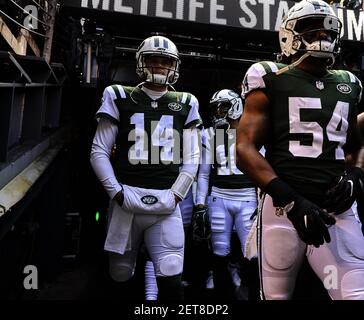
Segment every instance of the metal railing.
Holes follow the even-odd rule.
[[[36,56],[40,56],[42,51],[44,56],[50,56],[50,44],[52,41],[55,17],[57,4],[57,0],[22,0],[8,0],[4,5],[0,6],[0,23],[7,25],[6,32],[2,31],[3,36],[6,37],[7,42],[11,46],[15,53],[25,54],[26,48],[23,47],[21,52],[16,51],[22,49],[17,46],[15,39],[18,39],[19,35],[26,38],[25,47],[28,42]],[[25,30],[29,34],[25,34],[21,30]],[[16,34],[17,31],[20,35]]]
[[[8,162],[13,156],[16,149],[30,142],[38,143],[44,138],[44,134],[50,129],[59,127],[62,89],[65,78],[65,72],[63,65],[51,63],[50,58],[53,39],[53,33],[57,0],[10,0],[0,7],[0,28],[1,34],[12,49],[13,53],[3,41],[0,50],[0,99],[1,103],[0,114],[0,162]],[[33,25],[38,24],[39,29],[34,29],[23,20],[24,17],[30,19]],[[32,48],[34,55],[30,54],[30,50],[26,50],[28,45]]]
[[[47,38],[46,32],[50,27],[49,21],[50,15],[48,11],[37,2],[32,0],[29,0],[29,4],[23,7],[19,3],[19,1],[13,0],[9,0],[6,8],[0,10],[0,16],[5,17],[8,22],[18,26],[28,31],[33,34]],[[25,18],[29,18],[33,19],[38,23],[40,23],[43,27],[45,29],[43,33],[36,31],[35,32],[36,28],[29,28],[24,21],[23,16],[23,21],[20,20],[18,15],[15,16],[11,14],[14,8],[19,9],[22,14],[25,15]],[[35,7],[37,13],[35,16],[33,12],[28,11],[31,7]],[[49,0],[44,0],[44,1],[50,9],[52,5],[49,5]]]
[[[25,56],[15,55],[9,52],[0,51],[0,68],[2,72],[0,75],[0,99],[1,103],[0,116],[0,162],[6,162],[12,159],[12,151],[25,143],[33,142],[36,143],[42,140],[45,133],[54,128],[60,127],[60,117],[62,89],[66,75],[62,64],[48,64],[44,58],[40,57]]]

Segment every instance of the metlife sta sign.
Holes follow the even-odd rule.
[[[278,31],[280,25],[283,17],[287,12],[296,2],[290,1],[266,0],[62,0],[64,6],[102,10],[118,13],[179,20],[189,22],[194,22],[244,28],[257,30]],[[363,11],[357,11],[334,7],[338,16],[343,23],[342,37],[346,40],[360,41],[364,41],[364,15]]]

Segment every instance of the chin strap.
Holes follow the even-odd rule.
[[[297,66],[305,59],[310,56],[313,56],[309,53],[311,52],[307,52],[301,56],[298,60],[294,62],[279,70],[274,74],[279,75],[280,75],[292,69]],[[332,67],[333,66],[335,62],[335,58],[332,56],[326,59],[331,59],[332,63],[328,65],[330,66],[328,67]]]
[[[277,71],[276,74],[276,75],[280,75],[292,69],[297,66],[305,59],[311,55],[307,52],[304,54],[296,61]]]
[[[333,66],[335,62],[335,57],[333,56],[329,58],[329,60],[330,58],[332,62],[329,64],[328,65],[329,68],[333,67]]]

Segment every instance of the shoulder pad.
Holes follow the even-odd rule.
[[[119,85],[111,85],[106,88],[107,91],[110,95],[113,100],[120,99],[122,99],[126,97],[125,91],[123,86]]]
[[[175,92],[176,95],[179,102],[183,104],[188,105],[191,107],[198,107],[199,105],[197,98],[192,94],[191,93],[183,92]]]
[[[198,109],[199,104],[197,99],[194,95],[190,94],[191,98],[190,97],[189,105],[192,107],[196,106]]]
[[[359,88],[359,93],[357,99],[357,103],[359,103],[360,102],[362,98],[363,88],[361,80],[358,78],[353,74],[349,71],[345,71],[349,74],[351,81],[351,82],[355,83],[359,86],[360,90]]]
[[[346,72],[348,75],[350,79],[351,84],[352,83],[355,83],[361,86],[361,81],[351,72],[347,70],[343,71]]]
[[[357,77],[351,72],[347,70],[341,70],[339,71],[343,74],[345,74],[345,78],[347,82],[353,83],[357,85],[359,88],[359,92],[357,97],[357,101],[355,102],[359,103],[361,101],[363,88],[362,85],[361,80]]]
[[[270,61],[265,61],[263,62],[259,62],[252,65],[248,70],[245,75],[242,85],[242,98],[246,98],[247,94],[254,90],[258,89],[262,89],[267,88],[263,78],[266,75],[270,73],[274,73],[281,68],[275,63]]]
[[[182,104],[186,104],[189,105],[191,100],[191,96],[193,96],[189,93],[185,92],[179,92],[175,94],[178,94],[178,98],[179,100]]]

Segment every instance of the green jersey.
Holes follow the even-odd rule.
[[[120,183],[142,188],[159,189],[169,189],[177,178],[182,156],[181,150],[183,146],[183,130],[198,125],[202,123],[198,110],[198,100],[190,93],[168,92],[158,99],[153,101],[140,87],[126,87],[119,85],[113,85],[105,89],[103,104],[97,113],[96,117],[106,117],[118,125],[118,134],[115,143],[116,147],[113,165],[116,178]]]
[[[277,174],[299,192],[314,201],[319,202],[325,192],[333,182],[334,178],[343,174],[345,156],[343,147],[346,143],[348,126],[351,118],[356,116],[356,105],[360,99],[362,89],[360,81],[350,72],[341,70],[329,70],[325,76],[320,78],[295,68],[277,76],[275,72],[286,65],[269,62],[262,62],[252,65],[246,74],[243,84],[243,93],[245,97],[253,90],[259,89],[264,91],[270,102],[270,134],[265,144],[266,150],[266,158]]]
[[[236,166],[236,129],[229,129],[228,131],[224,129],[219,129],[213,130],[213,128],[209,128],[204,131],[202,142],[203,148],[206,148],[206,157],[207,161],[211,161],[212,166],[210,176],[210,188],[215,187],[223,189],[233,189],[252,188],[254,186],[249,177],[243,174]]]

